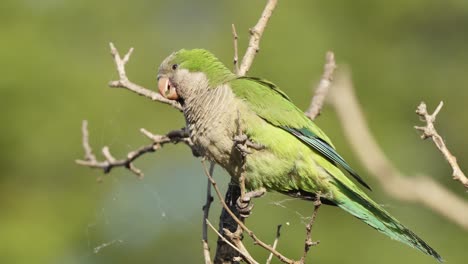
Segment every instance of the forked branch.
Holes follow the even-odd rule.
[[[317,194],[316,199],[314,202],[314,210],[312,214],[312,216],[310,220],[306,226],[306,236],[303,255],[300,261],[301,263],[305,263],[305,261],[307,254],[312,246],[316,246],[321,242],[319,241],[312,241],[312,228],[315,222],[318,212],[319,209],[321,205],[320,194]]]
[[[329,99],[337,114],[347,139],[360,161],[369,172],[369,175],[375,177],[387,193],[393,197],[400,200],[416,202],[424,205],[440,215],[444,216],[466,230],[468,230],[468,203],[443,186],[438,183],[428,176],[418,175],[411,176],[405,175],[396,168],[390,161],[378,144],[375,138],[372,134],[367,123],[354,91],[351,79],[350,73],[344,69],[337,77],[335,83],[330,91]]]
[[[264,9],[260,18],[257,23],[254,27],[250,29],[250,34],[251,36],[249,40],[249,44],[245,54],[243,58],[239,68],[238,75],[243,76],[248,72],[251,66],[256,55],[260,50],[259,46],[260,40],[262,36],[268,22],[277,4],[277,0],[268,0],[268,1]]]
[[[111,53],[114,59],[119,77],[119,80],[109,82],[109,87],[120,88],[124,88],[129,90],[135,93],[148,98],[154,101],[158,101],[172,106],[182,112],[182,106],[176,101],[167,99],[158,93],[143,87],[132,82],[127,78],[125,66],[127,64],[134,49],[131,47],[127,53],[122,59],[117,49],[112,42],[109,43],[110,47]]]
[[[438,133],[434,124],[437,116],[443,105],[442,100],[432,115],[428,113],[426,104],[422,101],[418,107],[417,106],[416,114],[420,116],[421,120],[427,124],[423,127],[419,126],[415,126],[415,129],[422,131],[421,139],[431,138],[437,147],[451,166],[453,171],[452,175],[454,180],[459,181],[464,187],[468,189],[468,179],[458,165],[456,157],[448,150],[442,137]]]
[[[155,152],[167,143],[173,143],[175,144],[181,142],[192,148],[193,145],[185,130],[175,130],[170,132],[165,135],[155,135],[142,128],[140,131],[146,136],[153,141],[151,144],[143,146],[135,150],[128,153],[124,159],[117,159],[112,156],[108,147],[106,146],[102,148],[102,153],[105,159],[105,160],[99,162],[94,154],[93,155],[92,149],[89,143],[89,134],[86,120],[84,120],[82,124],[82,142],[85,154],[84,159],[81,159],[74,161],[78,164],[84,166],[103,169],[104,173],[108,173],[115,167],[125,167],[139,177],[143,177],[143,172],[133,165],[133,161],[144,154],[150,152]]]

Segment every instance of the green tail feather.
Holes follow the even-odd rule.
[[[342,192],[344,194],[339,201],[334,201],[338,206],[366,223],[381,232],[393,239],[399,241],[417,249],[428,255],[429,255],[435,258],[440,262],[444,261],[438,253],[425,242],[410,230],[401,224],[393,217],[377,204],[368,198],[367,199],[349,188],[337,180],[336,185]]]

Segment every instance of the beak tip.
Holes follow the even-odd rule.
[[[168,78],[166,77],[159,77],[158,80],[158,88],[159,92],[163,97],[167,98],[166,95],[168,80]]]
[[[179,97],[175,88],[171,83],[168,77],[160,77],[158,81],[158,89],[160,93],[164,98],[172,100],[177,100]]]

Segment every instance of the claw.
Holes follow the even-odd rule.
[[[242,198],[240,197],[237,199],[236,204],[237,209],[239,212],[241,217],[246,218],[250,215],[252,210],[255,204],[251,204],[251,199],[254,198],[258,198],[264,195],[266,192],[265,188],[260,188],[260,189],[253,191],[247,192]]]
[[[266,193],[266,189],[262,187],[263,188],[261,188],[257,190],[251,191],[245,194],[244,198],[248,197],[250,201],[250,198],[258,198],[262,196]]]
[[[248,139],[247,135],[243,134],[238,135],[234,136],[234,139],[233,139],[235,143],[240,144],[244,144],[246,143]]]
[[[241,152],[244,157],[248,154],[252,154],[253,153],[249,148],[257,150],[261,150],[265,148],[262,144],[257,143],[253,142],[248,139],[247,135],[243,134],[238,135],[234,136],[233,140],[236,144],[236,148]]]

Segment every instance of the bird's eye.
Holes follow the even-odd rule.
[[[172,70],[176,70],[178,68],[178,64],[173,64],[172,66]]]

